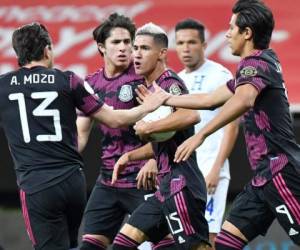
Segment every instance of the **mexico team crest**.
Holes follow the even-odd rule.
[[[129,85],[123,85],[120,90],[119,95],[119,100],[121,100],[123,102],[127,102],[133,99],[133,91],[131,86]]]

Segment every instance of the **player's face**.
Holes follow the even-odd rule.
[[[177,54],[181,62],[185,67],[187,71],[192,71],[198,68],[204,61],[204,51],[206,47],[206,43],[205,42],[201,42],[198,31],[194,29],[181,29],[176,32],[176,48]]]
[[[104,45],[100,44],[99,48],[102,52],[104,56],[104,60],[112,66],[117,67],[124,67],[126,68],[130,63],[131,59],[132,47],[132,43],[129,31],[126,29],[117,27],[117,28],[112,29],[110,32],[110,36],[105,40],[105,44]]]
[[[227,39],[233,55],[240,56],[243,52],[244,45],[245,41],[243,33],[241,33],[239,32],[239,28],[236,24],[237,15],[235,14],[233,14],[230,21],[230,25],[229,29],[226,34],[226,37]]]
[[[156,44],[155,43],[153,37],[148,35],[138,35],[135,39],[133,49],[134,65],[136,73],[147,77],[148,76],[154,71],[160,59],[162,48]]]

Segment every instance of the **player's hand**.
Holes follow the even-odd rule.
[[[157,184],[157,180],[156,178],[158,173],[157,164],[155,160],[154,159],[150,159],[141,169],[138,174],[136,178],[137,182],[137,189],[143,188],[145,190],[153,190],[156,188]]]
[[[144,141],[148,141],[149,139],[149,133],[147,132],[148,130],[149,123],[146,122],[142,120],[141,120],[137,122],[136,123],[133,127],[135,130],[135,134],[139,136],[140,139]]]
[[[220,176],[220,170],[218,171],[213,167],[209,173],[205,178],[208,195],[209,194],[211,195],[214,194],[217,188],[219,182]]]
[[[111,182],[113,186],[117,180],[119,175],[126,167],[129,161],[129,157],[127,153],[126,153],[122,155],[115,164],[114,167],[112,176],[112,180]]]
[[[153,94],[158,95],[154,97],[156,97],[158,102],[162,102],[156,108],[160,106],[162,104],[169,98],[171,97],[171,94],[165,91],[157,85],[158,84],[154,81],[152,84],[153,88],[154,88],[154,92],[152,92],[149,90],[143,85],[139,85],[137,89],[135,90],[137,94],[138,95],[137,100],[140,104],[143,104],[146,100],[147,102],[147,98]],[[153,110],[155,110],[154,108]]]
[[[197,133],[186,140],[178,147],[175,153],[174,162],[186,161],[197,147],[199,147],[204,141],[205,139],[206,138],[201,135],[203,134]]]

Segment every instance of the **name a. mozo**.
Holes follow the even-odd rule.
[[[11,79],[10,85],[15,85],[38,84],[54,84],[55,80],[55,76],[51,74],[31,74],[29,75],[24,75],[23,78],[19,79],[18,80],[17,76],[13,76]]]

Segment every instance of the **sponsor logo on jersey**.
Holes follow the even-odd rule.
[[[123,102],[127,102],[133,99],[133,91],[131,86],[129,85],[123,85],[120,90],[119,95],[119,100],[121,100]]]

